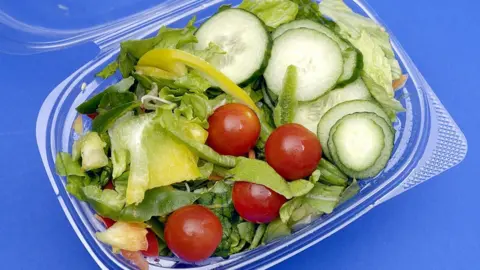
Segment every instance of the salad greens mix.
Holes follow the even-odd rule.
[[[197,28],[194,17],[183,29],[162,27],[154,37],[141,40],[129,40],[121,43],[119,57],[96,75],[102,79],[120,74],[123,78],[78,106],[77,112],[92,118],[91,131],[84,132],[73,145],[71,153],[59,152],[56,159],[56,173],[66,177],[66,188],[70,194],[90,205],[109,229],[97,234],[97,238],[130,259],[141,268],[147,267],[139,252],[146,256],[177,256],[188,262],[203,260],[212,255],[224,257],[260,246],[290,234],[299,226],[308,224],[321,215],[332,213],[336,207],[359,192],[358,180],[373,177],[384,169],[392,153],[395,134],[392,124],[398,112],[405,110],[393,94],[406,80],[393,51],[388,33],[372,20],[355,13],[341,0],[323,0],[320,4],[307,0],[284,0],[260,1],[244,0],[238,7],[222,6],[217,13]],[[196,218],[204,221],[201,228],[207,235],[194,231],[189,238],[181,231],[183,222],[193,222]],[[212,240],[203,244],[205,237]]]

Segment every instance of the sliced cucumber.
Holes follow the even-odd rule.
[[[363,56],[358,50],[353,47],[349,47],[342,51],[343,58],[344,62],[344,67],[343,72],[338,82],[338,85],[345,85],[350,83],[356,80],[360,77],[360,72],[363,67]]]
[[[274,40],[289,30],[293,29],[306,28],[317,31],[324,34],[330,38],[338,44],[342,52],[344,63],[344,67],[343,72],[341,76],[338,81],[338,84],[345,85],[354,81],[359,77],[359,72],[362,68],[363,64],[363,60],[360,53],[351,45],[347,42],[341,38],[334,32],[325,26],[316,22],[309,20],[303,19],[305,20],[297,20],[283,25],[279,27],[273,32],[272,37]]]
[[[272,56],[265,71],[264,76],[269,89],[277,94],[281,93],[286,70],[289,65],[296,65],[298,72],[298,77],[297,100],[302,101],[307,101],[315,99],[319,97],[334,87],[343,72],[343,58],[338,44],[324,34],[318,32],[314,30],[303,28],[289,30],[275,40],[272,50]]]
[[[332,148],[333,156],[338,158],[342,164],[347,164],[350,169],[356,171],[362,171],[367,169],[372,166],[379,157],[384,147],[384,133],[381,127],[367,117],[363,117],[361,112],[356,114],[348,115],[341,119],[331,130],[330,135],[329,143],[332,142],[335,148],[334,152]]]
[[[383,118],[374,113],[362,112],[364,113],[356,113],[345,116],[334,125],[330,132],[330,138],[328,142],[328,147],[335,163],[342,171],[352,178],[363,179],[375,176],[384,169],[392,153],[394,142],[394,133],[389,123]]]
[[[337,43],[342,51],[350,47],[350,45],[339,37],[331,30],[325,26],[316,22],[309,20],[306,19],[302,20],[296,20],[286,24],[284,24],[279,27],[272,33],[272,37],[274,40],[289,30],[303,28],[314,30],[324,34],[331,39]]]
[[[234,82],[241,85],[246,85],[261,76],[265,69],[269,59],[272,44],[270,36],[264,24],[258,17],[251,13],[244,10],[236,9],[227,9],[216,14],[209,19],[197,30],[196,35],[198,42],[195,49],[206,49],[212,41],[220,47],[227,53],[224,55],[216,55],[210,62],[217,68]]]
[[[319,121],[318,126],[317,135],[323,147],[323,151],[327,157],[331,158],[329,149],[328,144],[330,131],[333,126],[342,118],[347,115],[360,112],[370,112],[376,114],[387,121],[389,121],[389,117],[383,110],[380,105],[373,101],[361,100],[352,100],[354,101],[349,101],[338,104],[326,112]]]
[[[360,78],[354,82],[342,88],[334,89],[318,99],[314,101],[301,103],[297,108],[295,116],[294,122],[304,126],[313,132],[317,134],[317,125],[324,114],[333,107],[344,102],[354,100],[365,100],[372,99],[368,89]]]

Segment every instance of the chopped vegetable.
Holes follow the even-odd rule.
[[[324,0],[319,3],[308,0],[244,0],[237,8],[223,6],[196,29],[194,17],[181,29],[163,27],[149,39],[122,41],[117,59],[95,75],[101,78],[108,78],[120,72],[124,78],[80,104],[76,109],[79,114],[72,126],[79,139],[72,144],[72,153],[60,152],[56,155],[55,167],[70,195],[88,204],[105,227],[105,231],[97,233],[97,240],[109,245],[142,270],[150,266],[143,256],[177,256],[182,261],[202,265],[202,261],[214,256],[225,258],[286,237],[319,217],[330,214],[336,218],[335,209],[360,193],[362,184],[356,180],[376,176],[385,168],[394,148],[395,129],[392,122],[404,107],[394,96],[394,91],[404,86],[408,76],[404,75],[396,58],[387,31],[373,21],[355,13],[340,0]],[[83,124],[83,115],[92,119]],[[97,78],[91,85],[100,85]]]

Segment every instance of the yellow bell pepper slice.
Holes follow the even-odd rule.
[[[170,72],[175,73],[180,65],[185,65],[202,73],[217,84],[221,89],[249,107],[258,113],[259,110],[255,103],[247,93],[226,76],[209,63],[202,59],[189,53],[180,50],[172,49],[153,49],[142,56],[137,64],[140,66],[153,66]]]
[[[178,78],[178,76],[171,72],[166,71],[159,68],[147,66],[140,66],[136,65],[135,69],[139,74],[164,79],[173,80],[177,78]]]

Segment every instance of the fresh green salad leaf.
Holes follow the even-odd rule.
[[[328,21],[324,18],[322,16],[318,8],[318,4],[314,1],[310,0],[290,0],[293,2],[297,4],[298,6],[298,12],[296,18],[298,20],[302,19],[306,19],[319,22],[323,24],[328,24]]]
[[[270,134],[274,131],[274,127],[275,125],[271,116],[273,114],[267,106],[263,106],[260,108],[260,112],[258,115],[261,127],[259,139],[257,143],[257,147],[263,150]]]
[[[239,157],[236,166],[229,171],[232,176],[232,180],[237,181],[245,181],[266,186],[267,187],[282,195],[288,199],[292,198],[293,196],[289,186],[286,180],[281,177],[276,171],[265,162],[260,160],[243,158],[244,157]]]
[[[165,216],[184,206],[193,204],[200,196],[199,194],[177,190],[170,187],[159,187],[147,191],[143,200],[138,205],[128,205],[119,213],[118,220],[133,222],[141,222],[149,220],[155,216]]]
[[[164,226],[158,219],[154,218],[153,218],[146,222],[150,227],[150,231],[151,229],[157,237],[159,253],[160,256],[169,256],[171,252],[169,250],[167,245],[166,244],[164,236]]]
[[[111,92],[116,93],[120,93],[127,92],[131,88],[135,81],[133,77],[128,77],[113,85],[109,87],[102,92],[94,96],[88,100],[79,105],[76,109],[79,113],[84,114],[89,114],[97,112],[97,109],[102,100],[103,96]]]
[[[292,1],[286,0],[268,0],[264,1],[250,0],[244,0],[239,6],[239,8],[249,11],[253,13],[259,17],[268,27],[272,28],[276,28],[282,24],[287,23],[294,20],[297,15],[298,11],[298,5]]]
[[[337,186],[330,186],[319,183],[316,183],[314,188],[306,195],[304,201],[309,204],[315,209],[320,212],[323,212],[328,214],[332,212],[333,210],[338,204],[340,200],[340,196],[345,188]]]
[[[389,36],[385,29],[370,19],[353,12],[342,0],[325,0],[320,3],[319,7],[321,12],[335,21],[338,26],[338,30],[341,36],[352,43],[363,55],[364,66],[362,76],[369,90],[374,97],[392,117],[395,113],[404,110],[402,105],[394,97],[394,90],[391,82],[401,77],[401,70],[391,45]]]
[[[355,179],[353,179],[352,183],[343,191],[340,197],[339,203],[337,204],[341,204],[349,200],[359,193],[360,189],[360,187],[357,180]]]
[[[238,224],[237,225],[238,231],[241,239],[242,239],[249,243],[252,243],[255,233],[255,226],[253,223],[249,222],[242,222]]]
[[[57,174],[61,176],[85,176],[85,172],[81,167],[80,163],[78,161],[74,161],[71,156],[70,154],[63,152],[59,152],[56,157],[55,164]]]
[[[85,185],[85,177],[84,177],[73,175],[67,177],[67,181],[66,188],[67,192],[74,196],[78,199],[80,200],[84,200],[84,198],[82,189]]]
[[[281,93],[276,107],[275,106],[274,117],[275,124],[277,127],[285,124],[294,122],[296,107],[297,109],[298,102],[296,98],[297,84],[297,68],[292,65],[287,68],[285,77],[283,89]]]
[[[109,77],[110,77],[115,74],[115,73],[118,68],[118,63],[119,62],[115,61],[106,66],[103,70],[96,74],[96,76],[101,78],[105,79]]]
[[[230,254],[230,247],[238,245],[240,238],[236,226],[233,226],[233,219],[235,212],[232,200],[232,185],[229,185],[222,181],[218,181],[206,192],[202,194],[198,201],[198,203],[210,209],[219,219],[222,225],[222,240],[216,250],[215,254],[219,256],[226,257]]]
[[[127,191],[127,204],[142,202],[144,194],[147,189],[169,185],[186,180],[193,180],[199,178],[201,174],[197,165],[198,158],[187,146],[170,135],[158,122],[163,116],[156,118],[154,114],[145,114],[128,118],[115,125],[109,132],[112,139],[112,160],[114,169],[113,178],[118,177],[126,168],[130,160],[130,172]],[[193,143],[204,144],[208,133],[196,124],[189,122],[185,118],[176,117],[176,133]],[[164,115],[174,116],[171,111],[165,111]]]
[[[267,226],[266,224],[259,224],[256,229],[254,237],[251,243],[249,248],[250,250],[255,248],[259,246],[261,243],[262,239],[264,236]]]
[[[100,114],[93,120],[92,125],[92,130],[98,132],[105,132],[112,127],[116,120],[117,120],[132,110],[141,106],[141,102],[134,101],[132,102],[124,103],[105,112]]]
[[[214,112],[207,97],[202,94],[194,94],[186,93],[181,99],[179,107],[175,111],[176,114],[183,116],[188,120],[200,124],[203,128],[208,128],[208,117]]]
[[[134,93],[130,92],[123,92],[119,93],[111,92],[107,92],[102,98],[98,106],[97,112],[98,111],[100,115],[112,109],[124,104],[132,102],[136,100],[136,96]]]
[[[193,25],[195,21],[194,17],[184,29],[175,29],[164,27],[162,27],[156,36],[148,39],[138,40],[129,40],[121,43],[121,50],[118,59],[119,68],[124,78],[131,75],[135,68],[135,66],[139,59],[147,52],[155,48],[169,48],[180,49],[184,46],[190,43],[196,43],[198,39],[193,35],[196,29]]]
[[[235,166],[236,162],[236,158],[232,156],[221,155],[216,152],[211,148],[203,143],[193,140],[189,138],[181,131],[185,129],[184,121],[180,121],[179,117],[168,111],[160,110],[156,113],[158,114],[157,120],[164,129],[172,136],[177,139],[184,144],[193,152],[199,157],[207,161],[220,166],[230,168]]]
[[[293,197],[299,197],[304,195],[308,193],[314,188],[314,184],[309,181],[301,179],[297,180],[288,182],[289,187],[291,191]]]
[[[88,132],[75,142],[73,146],[72,155],[73,160],[78,161],[81,157],[82,161],[82,169],[88,171],[96,169],[101,168],[108,165],[108,158],[105,153],[104,149],[107,145],[100,137],[97,132]]]
[[[95,211],[102,216],[111,218],[118,221],[119,213],[123,208],[125,204],[125,197],[121,194],[114,190],[108,190],[110,189],[103,190],[99,187],[94,185],[89,185],[82,188],[82,197],[86,202],[90,204]]]
[[[262,243],[266,244],[276,239],[287,236],[291,234],[291,229],[284,223],[280,219],[276,219],[268,224],[267,228],[262,240]]]
[[[185,88],[194,93],[204,93],[207,89],[211,87],[211,86],[210,82],[201,75],[198,71],[194,70],[192,70],[184,76],[176,80],[174,84],[177,88]]]

